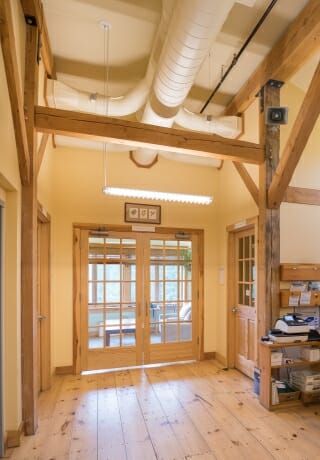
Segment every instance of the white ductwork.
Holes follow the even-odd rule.
[[[203,132],[218,134],[225,137],[235,138],[242,132],[241,117],[214,117],[192,113],[182,107],[184,101],[193,85],[202,63],[236,0],[225,0],[221,2],[210,0],[164,0],[162,17],[158,30],[145,77],[138,85],[124,96],[118,98],[108,97],[94,93],[76,90],[56,80],[48,80],[47,91],[47,99],[50,106],[63,109],[74,110],[117,117],[141,112],[140,120],[145,123],[168,127],[172,127],[174,123],[186,129]],[[157,152],[150,149],[139,149],[130,153],[133,160],[137,165],[146,167],[152,165],[156,160]]]
[[[159,64],[157,68],[152,88],[152,93],[148,101],[142,121],[148,123],[152,112],[163,118],[164,125],[168,126],[171,117],[171,126],[181,105],[187,96],[193,84],[203,62],[209,51],[214,40],[226,19],[233,5],[235,0],[214,1],[210,0],[186,0],[177,2],[170,24],[166,41],[162,50]]]
[[[150,89],[154,76],[155,69],[167,34],[170,20],[175,3],[175,0],[163,0],[163,4],[161,20],[159,25],[149,61],[145,77],[130,91],[123,96],[117,97],[108,97],[104,95],[74,89],[57,80],[47,80],[47,90],[46,95],[49,106],[61,109],[74,110],[102,115],[106,115],[116,117],[127,116],[138,112],[144,105],[150,92]]]
[[[216,134],[228,138],[237,138],[242,132],[242,118],[237,116],[229,116],[213,117],[210,115],[201,114],[196,114],[187,110],[188,109],[181,107],[175,119],[175,124],[176,124],[184,128],[210,134]]]
[[[111,97],[107,98],[101,94],[82,91],[72,88],[57,80],[47,80],[47,90],[46,94],[48,103],[50,107],[68,110],[73,110],[100,115],[106,115],[114,117],[128,116],[137,112],[145,103],[150,90],[150,78],[145,77],[136,87],[125,95],[117,98]]]
[[[47,91],[46,95],[49,106],[52,107],[67,110],[73,110],[101,115],[105,115],[106,104],[109,104],[109,115],[114,117],[125,116],[135,113],[139,110],[144,103],[148,95],[148,90],[146,90],[145,80],[124,96],[117,98],[111,98],[107,101],[103,95],[77,90],[57,80],[47,79]],[[230,138],[234,138],[240,135],[242,131],[242,121],[241,117],[231,116],[213,117],[209,115],[200,115],[189,111],[185,108],[181,107],[174,120],[177,125],[183,128],[206,133],[215,134]],[[153,124],[161,124],[161,117],[159,117],[159,123],[154,122]],[[150,153],[152,150],[146,149]]]
[[[203,62],[208,53],[215,38],[222,27],[233,5],[236,0],[226,0],[218,2],[210,0],[186,0],[177,3],[170,24],[167,37],[162,50],[159,64],[156,71],[150,95],[141,119],[142,122],[171,128],[179,111],[193,84]],[[153,162],[157,152],[143,154],[138,151],[132,153],[135,160],[143,166]],[[187,119],[182,114],[181,119]]]

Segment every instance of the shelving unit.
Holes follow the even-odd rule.
[[[305,282],[313,282],[318,281],[320,286],[320,264],[280,264],[280,280],[282,283],[287,282],[294,282],[298,281]],[[298,308],[319,307],[320,303],[320,290],[314,290],[310,291],[310,302],[308,303],[302,302],[300,298],[300,292],[291,291],[289,288],[284,289],[283,286],[280,291],[280,308]],[[295,296],[299,297],[298,304],[289,305],[290,296]]]
[[[272,405],[272,386],[271,381],[272,377],[279,378],[280,374],[285,370],[304,369],[302,368],[320,370],[320,361],[309,361],[301,359],[297,360],[298,349],[305,347],[316,346],[320,347],[320,340],[318,341],[280,343],[268,344],[261,341],[260,348],[260,365],[261,369],[260,378],[260,401],[263,406],[270,410],[298,404],[320,401],[320,392],[311,394],[301,392],[302,399],[295,399],[297,395],[292,393],[292,400],[290,400],[290,393],[288,393],[288,400],[277,404]],[[284,290],[281,286],[280,297],[280,309],[281,313],[287,310],[293,310],[302,314],[309,312],[312,308],[319,321],[320,307],[320,290],[312,290],[310,293],[310,303],[301,302],[301,292],[290,291],[289,287]],[[289,263],[280,265],[280,281],[283,283],[301,281],[301,282],[320,281],[320,264],[307,264],[309,263],[293,264]],[[290,363],[283,363],[280,365],[271,365],[271,355],[272,351],[280,350],[288,353],[291,348],[295,353],[295,361]],[[296,305],[290,305],[290,296],[296,296],[298,301]]]
[[[277,378],[281,368],[282,369],[306,368],[319,369],[320,371],[320,361],[313,361],[301,360],[290,363],[284,363],[280,365],[271,365],[271,355],[272,351],[279,350],[287,352],[291,348],[297,348],[315,346],[320,347],[320,341],[308,342],[294,342],[277,344],[272,344],[261,342],[260,347],[260,364],[261,368],[260,381],[260,403],[269,410],[272,410],[298,404],[302,402],[307,402],[320,401],[320,393],[314,393],[313,398],[309,398],[309,394],[305,394],[302,400],[296,399],[290,400],[290,393],[288,393],[288,401],[282,402],[272,405],[272,388],[271,381],[272,377]]]

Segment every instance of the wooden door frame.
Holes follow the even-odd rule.
[[[38,277],[40,295],[38,301],[40,305],[40,314],[46,317],[41,324],[40,333],[41,361],[39,364],[41,370],[40,379],[40,391],[48,390],[51,386],[51,287],[51,253],[50,248],[51,220],[50,216],[44,208],[38,203],[37,223],[38,227],[38,236],[40,240],[38,243],[39,258]]]
[[[228,269],[227,278],[227,353],[227,366],[231,368],[235,367],[235,316],[232,312],[232,308],[236,305],[237,295],[234,288],[236,275],[235,256],[235,242],[237,233],[252,228],[254,231],[256,245],[258,244],[258,216],[246,219],[240,222],[231,225],[226,228],[228,233],[227,244],[227,265]],[[258,250],[256,246],[255,253],[256,267],[258,266]],[[256,295],[256,301],[258,304],[258,289]],[[258,279],[256,279],[256,286],[258,286]],[[256,270],[257,276],[258,278],[258,270]],[[258,315],[258,308],[257,313]],[[257,321],[258,323],[258,316]]]
[[[80,258],[81,250],[81,230],[117,231],[120,232],[139,233],[130,226],[125,225],[90,224],[78,223],[74,223],[73,226],[73,315],[73,373],[78,375],[81,371],[81,351],[80,336],[81,326],[80,322],[81,314],[80,287],[82,282],[80,266],[81,262]],[[195,234],[198,236],[198,259],[197,264],[199,268],[198,277],[198,291],[197,295],[198,303],[198,314],[196,320],[197,329],[196,352],[196,359],[200,360],[204,359],[204,270],[204,229],[168,227],[154,227],[154,231],[149,232],[156,235],[177,233],[181,232]]]

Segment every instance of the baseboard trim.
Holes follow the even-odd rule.
[[[55,368],[55,374],[58,375],[62,375],[73,374],[73,366],[60,366]]]
[[[6,448],[20,447],[20,439],[23,432],[23,423],[22,421],[18,429],[19,430],[8,430],[6,433],[6,444],[5,442]]]
[[[225,356],[217,352],[215,354],[215,358],[222,366],[226,367],[227,365],[227,360]]]
[[[214,352],[204,352],[203,355],[203,360],[209,360],[216,359],[216,353]]]

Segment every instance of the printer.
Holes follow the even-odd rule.
[[[272,341],[277,343],[296,342],[302,342],[308,340],[308,335],[310,327],[308,323],[299,315],[294,313],[290,313],[283,316],[283,318],[277,320],[274,328],[269,333],[269,337]]]
[[[283,316],[283,318],[276,320],[275,328],[285,333],[290,334],[295,334],[308,333],[310,329],[309,324],[299,315],[295,313],[291,313]]]

